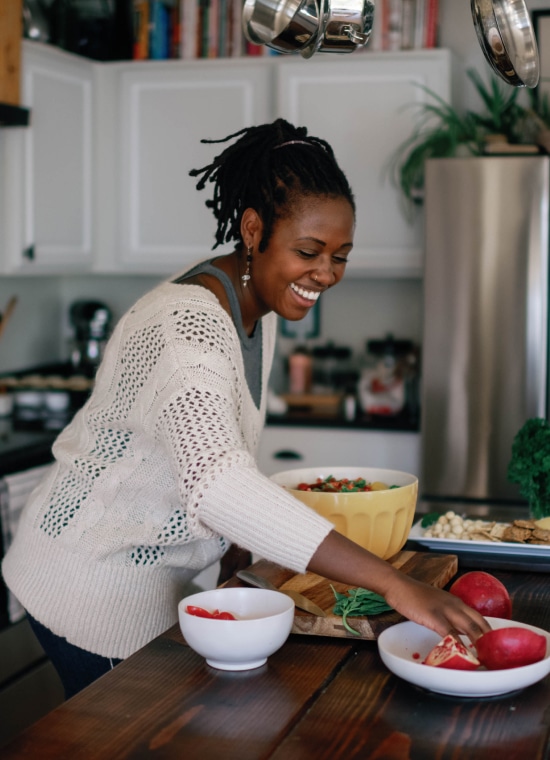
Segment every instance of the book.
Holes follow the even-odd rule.
[[[242,0],[229,0],[230,6],[231,31],[230,32],[231,43],[230,48],[231,48],[230,53],[232,57],[238,57],[244,54],[245,39],[242,27]]]
[[[387,19],[387,37],[385,49],[392,51],[396,51],[401,49],[403,37],[403,0],[388,0],[388,5],[387,10],[388,14]]]
[[[413,49],[420,49],[424,48],[425,40],[425,32],[426,8],[427,0],[416,0],[415,18],[414,41]]]
[[[193,59],[197,57],[198,53],[197,45],[198,33],[198,0],[181,0],[180,11],[181,34],[180,51],[180,57],[184,59]]]
[[[133,55],[133,60],[146,60],[149,56],[149,25],[150,5],[149,0],[134,0],[133,10],[134,16],[134,32]]]
[[[167,7],[162,0],[151,0],[151,7],[149,37],[149,42],[150,58],[156,60],[163,60],[169,58],[169,12]]]
[[[415,40],[415,20],[416,6],[419,0],[402,0],[401,40],[401,50],[409,50],[414,48]]]
[[[425,28],[425,35],[424,48],[433,48],[437,46],[438,24],[439,0],[428,0],[426,11]]]

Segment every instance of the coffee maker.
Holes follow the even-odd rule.
[[[70,321],[74,331],[74,336],[71,344],[70,359],[73,369],[77,372],[83,374],[87,377],[93,377],[102,358],[105,345],[107,340],[112,319],[112,313],[107,305],[99,301],[78,300],[72,303],[69,312]]]

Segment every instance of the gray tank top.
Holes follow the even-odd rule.
[[[243,359],[247,384],[252,397],[257,408],[260,407],[262,387],[262,324],[260,319],[256,324],[252,335],[248,336],[244,329],[237,295],[230,277],[223,271],[212,264],[212,259],[200,263],[172,282],[177,283],[183,283],[189,278],[202,273],[212,275],[220,281],[224,288],[229,302],[234,323],[239,337]]]

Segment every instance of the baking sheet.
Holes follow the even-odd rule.
[[[550,545],[546,546],[534,544],[528,544],[474,540],[459,540],[446,538],[424,537],[424,531],[419,520],[411,529],[408,539],[433,550],[459,554],[464,553],[490,555],[500,555],[508,557],[520,557],[524,559],[544,559],[550,562]]]

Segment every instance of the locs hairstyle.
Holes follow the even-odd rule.
[[[213,198],[206,201],[206,206],[212,209],[217,221],[214,248],[232,240],[242,242],[240,228],[241,217],[244,210],[250,207],[257,211],[263,222],[263,235],[259,247],[260,251],[264,251],[271,236],[274,220],[291,212],[292,206],[305,196],[345,197],[356,212],[353,194],[345,175],[338,165],[331,147],[325,140],[308,135],[306,127],[296,127],[281,118],[272,123],[246,128],[219,140],[203,139],[202,143],[214,144],[227,142],[235,138],[240,138],[220,153],[209,166],[189,171],[190,176],[202,176],[196,186],[198,190],[204,189],[208,181],[214,183]]]

